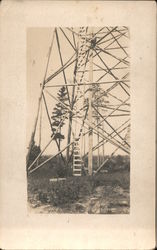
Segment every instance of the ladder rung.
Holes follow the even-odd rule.
[[[73,174],[73,176],[81,176],[81,174]]]
[[[81,173],[81,169],[73,169],[73,172],[77,173]]]
[[[81,171],[73,171],[73,174],[81,174]]]

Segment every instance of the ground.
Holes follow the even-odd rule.
[[[65,180],[55,183],[51,183],[48,178],[34,177],[28,178],[28,205],[29,211],[36,213],[78,213],[101,214],[128,214],[130,206],[130,180],[130,171],[125,169],[112,172],[106,172],[100,173],[92,177],[84,176],[86,177],[70,177]]]

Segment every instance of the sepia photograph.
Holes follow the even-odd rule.
[[[16,1],[1,1],[0,24],[1,33],[0,40],[0,111],[1,115],[0,134],[0,249],[64,249],[107,250],[154,249],[155,243],[155,208],[156,166],[155,162],[156,150],[155,140],[156,136],[156,23],[156,6],[154,1],[44,1]]]
[[[114,214],[129,214],[130,210],[130,97],[130,74],[129,27],[119,26],[87,27],[69,27],[39,28],[31,27],[27,29],[27,154],[26,158],[28,211],[36,213],[65,213]]]

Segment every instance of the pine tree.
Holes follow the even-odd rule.
[[[66,108],[67,104],[68,104],[67,101],[68,100],[67,96],[67,92],[65,87],[63,85],[59,91],[57,95],[59,102],[58,102],[53,110],[51,118],[52,120],[52,129],[54,136],[54,140],[58,141],[59,148],[60,150],[61,141],[65,138],[63,134],[62,133],[62,129],[65,124],[65,122],[63,120],[65,116],[67,120],[68,115],[67,117],[68,112],[68,108]],[[58,127],[59,125],[59,129],[57,129]]]

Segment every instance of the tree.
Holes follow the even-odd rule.
[[[67,102],[68,100],[66,88],[63,85],[59,91],[57,95],[58,97],[59,102],[56,105],[52,113],[51,120],[52,118],[52,129],[53,133],[52,136],[54,136],[54,140],[58,142],[59,147],[59,151],[60,149],[61,141],[65,138],[63,134],[62,133],[62,129],[65,124],[64,120],[63,122],[64,116],[67,120],[69,118],[67,117],[68,111],[68,104]],[[67,105],[67,109],[66,107]]]
[[[30,153],[29,158],[27,158],[27,167],[29,167],[29,166],[37,157],[40,153],[41,151],[40,146],[35,145],[35,143],[33,140],[33,145],[31,150]]]

